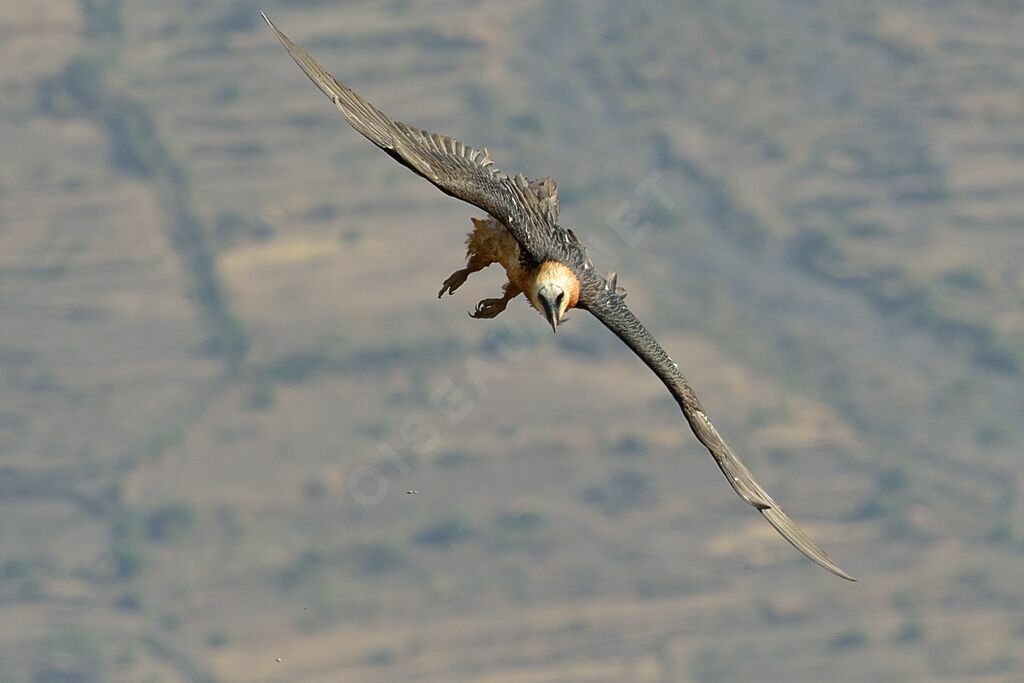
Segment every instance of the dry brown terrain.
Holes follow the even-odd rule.
[[[579,312],[554,338],[522,301],[494,321],[471,321],[465,312],[502,283],[492,268],[440,302],[434,293],[460,260],[472,209],[437,192],[351,132],[281,50],[250,0],[53,0],[2,5],[0,28],[0,683],[73,681],[614,683],[1019,681],[1024,671],[1024,391],[1024,9],[1011,1],[753,2],[412,0],[269,3],[267,13],[326,66],[393,116],[488,147],[502,169],[558,178],[563,219],[588,245],[599,268],[617,269],[632,306],[680,363],[717,424],[776,498],[861,582],[847,585],[803,560],[731,492],[659,383],[600,325]]]

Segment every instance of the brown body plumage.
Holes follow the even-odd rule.
[[[575,307],[579,299],[580,281],[572,270],[560,262],[551,260],[534,265],[524,258],[518,242],[498,220],[492,217],[472,218],[473,230],[469,232],[466,241],[466,252],[467,266],[454,273],[446,280],[439,293],[439,297],[446,293],[453,294],[471,274],[498,262],[506,272],[508,280],[504,286],[502,297],[482,300],[471,315],[477,318],[491,318],[503,311],[509,301],[524,293],[532,307],[547,318],[547,311],[537,295],[547,285],[557,287],[565,293],[564,305],[558,310],[555,325],[568,309]]]
[[[513,298],[524,292],[533,306],[542,313],[554,330],[570,306],[587,310],[626,344],[663,383],[677,403],[696,438],[705,446],[735,492],[765,518],[787,541],[820,566],[842,578],[853,580],[796,524],[758,482],[712,424],[692,387],[659,343],[627,307],[614,275],[599,276],[573,232],[558,224],[558,206],[555,182],[548,178],[529,181],[522,175],[507,176],[495,168],[486,149],[476,149],[450,137],[425,131],[391,119],[350,88],[343,85],[264,17],[272,30],[299,67],[334,104],[342,116],[356,130],[396,160],[446,193],[484,210],[488,217],[475,220],[467,245],[467,266],[448,277],[438,296],[456,291],[470,274],[495,262],[503,265],[509,277],[502,297],[482,300],[471,315],[484,318],[497,316]]]

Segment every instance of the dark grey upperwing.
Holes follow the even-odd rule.
[[[486,149],[477,150],[453,138],[419,129],[391,119],[351,89],[339,82],[307,53],[296,45],[261,12],[263,17],[292,58],[308,77],[335,105],[347,122],[361,134],[401,163],[429,181],[445,193],[479,207],[502,222],[529,256],[543,252],[545,243],[550,240],[557,214],[557,201],[553,181],[548,186],[542,178],[534,191],[523,176],[509,177],[495,168]],[[537,197],[537,193],[548,193],[554,200],[544,203]]]
[[[535,179],[529,180],[529,186],[532,192],[538,201],[543,210],[549,214],[548,220],[553,224],[557,223],[559,212],[559,203],[557,193],[557,185],[554,179],[549,177],[543,177]]]
[[[737,494],[752,506],[758,509],[765,518],[787,541],[820,566],[840,577],[852,581],[856,580],[830,559],[826,554],[783,510],[754,478],[752,474],[719,434],[706,415],[696,395],[676,365],[654,338],[626,306],[619,294],[598,286],[584,286],[578,306],[589,311],[633,350],[663,382],[676,400],[696,437],[709,451]]]

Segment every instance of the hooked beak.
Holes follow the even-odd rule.
[[[563,295],[563,291],[560,287],[553,285],[547,285],[538,292],[537,298],[542,307],[544,316],[551,326],[554,333],[557,333],[557,328],[560,317],[560,299]]]
[[[553,333],[557,333],[558,320],[557,311],[552,311],[550,307],[545,306],[545,317],[551,326],[553,331]]]

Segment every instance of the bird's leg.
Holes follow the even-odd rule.
[[[454,272],[445,280],[439,293],[437,298],[441,298],[445,293],[452,294],[465,283],[470,274],[477,272],[490,265],[493,262],[474,254],[469,257],[466,267]]]
[[[470,313],[471,317],[479,319],[487,319],[495,317],[505,310],[507,303],[520,294],[522,291],[511,282],[507,282],[504,286],[502,297],[485,299],[481,300],[477,305],[475,311]]]

